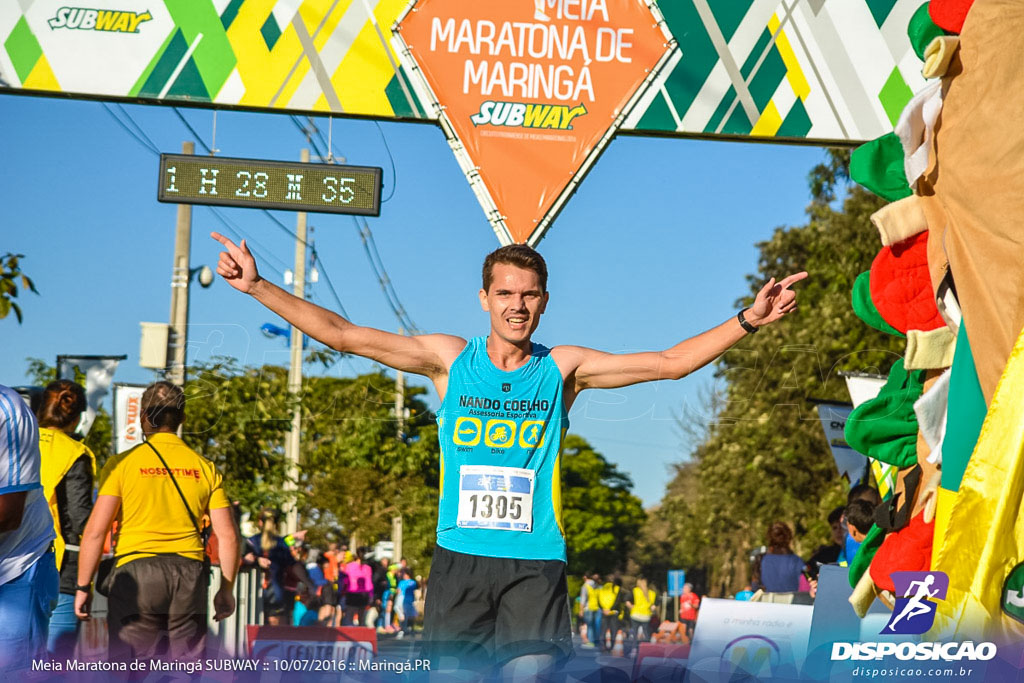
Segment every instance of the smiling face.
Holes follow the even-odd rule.
[[[543,289],[539,275],[533,271],[505,263],[498,263],[493,266],[490,286],[486,291],[481,289],[479,295],[482,308],[490,314],[491,334],[516,346],[528,344],[531,336],[538,326],[540,317],[546,306],[548,295]]]

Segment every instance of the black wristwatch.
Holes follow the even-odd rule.
[[[76,585],[75,588],[76,591],[84,592],[88,593],[92,591],[92,584],[79,585]]]
[[[758,327],[753,325],[745,319],[743,309],[737,314],[737,319],[742,328],[749,334],[753,334],[758,331]]]

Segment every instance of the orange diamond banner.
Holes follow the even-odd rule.
[[[423,100],[434,102],[448,139],[501,241],[536,243],[620,124],[639,91],[671,49],[671,39],[659,23],[660,15],[642,0],[416,0],[399,19],[394,29],[399,53]]]

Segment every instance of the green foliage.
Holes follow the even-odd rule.
[[[188,445],[215,463],[223,476],[227,493],[232,500],[239,500],[243,508],[255,514],[264,506],[279,508],[288,500],[283,486],[287,470],[284,454],[285,437],[290,427],[291,414],[287,398],[287,370],[279,367],[239,368],[233,359],[222,358],[214,362],[191,366],[186,387],[186,418],[182,435]]]
[[[580,436],[566,435],[561,455],[563,524],[568,550],[568,574],[573,575],[594,571],[605,574],[624,568],[633,543],[646,517],[641,500],[631,493],[632,483],[628,475],[620,472]]]
[[[815,166],[808,175],[808,180],[812,196],[814,202],[828,204],[836,199],[836,186],[841,183],[846,184],[850,181],[849,170],[851,154],[851,150],[843,148],[831,148],[826,150],[826,157],[825,161]]]
[[[101,469],[107,460],[113,453],[113,424],[111,416],[103,405],[99,407],[89,432],[83,441],[95,454],[97,461],[97,468]]]
[[[884,203],[859,187],[851,188],[841,207],[830,206],[836,184],[845,178],[848,153],[835,153],[811,174],[815,198],[808,210],[809,221],[805,226],[776,229],[770,239],[759,244],[758,273],[749,277],[751,294],[737,303],[746,306],[766,279],[807,269],[811,277],[798,284],[800,311],[759,334],[750,336],[718,361],[715,376],[724,386],[721,404],[709,406],[705,436],[687,463],[681,465],[638,545],[637,562],[642,566],[661,571],[666,556],[681,568],[709,570],[709,593],[728,594],[749,580],[749,556],[763,541],[768,524],[781,519],[795,530],[795,550],[805,555],[828,539],[827,512],[844,501],[847,483],[839,478],[816,413],[808,399],[850,400],[839,371],[858,370],[884,373],[903,352],[903,342],[871,329],[855,316],[849,302],[855,276],[869,268],[881,245],[868,217]]]
[[[12,310],[20,325],[23,319],[21,308],[14,300],[19,294],[19,283],[22,290],[27,290],[39,294],[32,280],[21,271],[19,261],[24,258],[24,254],[15,254],[9,252],[0,257],[0,319],[5,318]]]
[[[25,359],[28,364],[28,368],[26,372],[32,385],[37,386],[44,387],[56,379],[56,367],[39,358],[30,357]]]
[[[97,468],[100,469],[113,452],[113,425],[111,415],[107,412],[105,407],[101,405],[97,412],[89,432],[83,441],[93,452],[97,459]],[[25,359],[28,365],[26,373],[32,386],[44,387],[56,379],[56,367],[39,358],[30,357]],[[76,376],[72,379],[85,389],[86,377],[76,366]]]
[[[411,411],[405,430],[409,439],[397,440],[398,426],[393,413],[396,383],[381,372],[352,378],[305,377],[300,401],[303,413],[298,486],[298,505],[304,529],[309,527],[311,539],[355,539],[361,546],[390,538],[392,516],[403,515],[404,554],[418,568],[428,566],[434,543],[434,527],[436,523],[438,447],[433,416],[418,397],[425,391],[417,387],[406,388],[405,405]],[[189,445],[217,464],[229,495],[254,515],[263,507],[282,508],[292,497],[284,487],[289,475],[284,448],[294,404],[287,391],[287,370],[281,367],[241,368],[228,358],[192,367],[186,387],[187,413],[184,436]]]

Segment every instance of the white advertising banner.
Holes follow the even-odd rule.
[[[71,356],[59,355],[57,359],[57,378],[78,381],[79,376],[84,375],[87,407],[76,431],[84,437],[88,434],[103,399],[109,392],[119,361],[124,360],[127,356]]]
[[[759,681],[797,681],[806,653],[813,611],[812,605],[798,605],[705,598],[701,603],[690,652],[687,681],[691,683],[715,683],[752,678]]]
[[[120,384],[114,384],[114,433],[115,453],[121,453],[128,450],[142,442],[142,434],[139,416],[140,412],[139,408],[142,395],[146,387],[142,385]]]
[[[861,482],[866,473],[868,465],[868,459],[848,445],[845,439],[845,425],[848,417],[853,408],[851,406],[831,403],[822,403],[817,406],[819,416],[834,459],[841,477],[845,477],[851,487]]]

